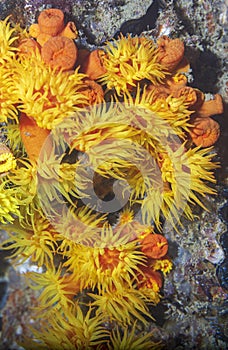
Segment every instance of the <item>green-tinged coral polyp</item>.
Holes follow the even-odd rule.
[[[43,61],[40,42],[7,19],[0,21],[0,115],[2,142],[0,149],[0,215],[1,229],[8,233],[8,237],[1,246],[12,251],[11,260],[13,264],[22,264],[27,261],[39,267],[39,271],[26,273],[29,286],[38,292],[37,322],[33,330],[33,339],[23,339],[21,343],[29,349],[150,349],[160,348],[160,342],[154,342],[152,333],[140,334],[141,327],[154,320],[149,305],[157,305],[162,299],[162,283],[173,267],[168,248],[168,239],[162,235],[163,221],[177,231],[181,231],[182,215],[194,221],[194,205],[198,205],[205,209],[204,197],[217,193],[211,185],[215,184],[214,170],[219,166],[213,160],[215,153],[212,146],[207,148],[195,143],[191,136],[192,129],[196,133],[195,119],[213,116],[213,101],[205,107],[203,94],[196,89],[188,90],[185,72],[189,64],[183,68],[184,45],[180,40],[163,37],[155,41],[148,37],[123,37],[106,43],[100,51],[98,64],[102,65],[102,74],[94,81],[89,83],[85,65],[76,62],[73,69],[65,70]],[[20,50],[20,42],[26,38],[31,39],[27,50]],[[204,138],[209,137],[206,129],[196,131]],[[222,101],[216,98],[217,110],[222,112]],[[116,208],[110,207],[114,196]],[[36,23],[33,29],[39,30]],[[61,49],[57,54],[61,58]],[[99,89],[99,98],[95,97]]]

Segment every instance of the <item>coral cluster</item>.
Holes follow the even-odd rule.
[[[155,305],[161,300],[163,280],[173,267],[168,254],[168,240],[162,233],[163,224],[169,225],[177,230],[183,215],[190,219],[194,219],[193,204],[204,206],[202,198],[215,192],[208,183],[215,183],[213,171],[218,165],[212,161],[214,155],[212,146],[219,138],[219,126],[212,116],[223,112],[221,96],[216,94],[212,100],[206,101],[203,92],[187,86],[187,75],[189,64],[184,56],[184,42],[163,36],[155,42],[149,37],[121,37],[92,52],[77,47],[74,40],[78,34],[74,23],[64,25],[64,13],[58,9],[48,9],[39,14],[38,21],[27,30],[23,30],[17,25],[12,26],[8,18],[0,22],[0,65],[1,77],[0,120],[5,144],[0,147],[0,215],[1,229],[7,231],[9,237],[1,246],[12,251],[11,260],[17,265],[29,260],[40,268],[40,272],[27,272],[28,282],[31,287],[40,291],[37,315],[40,319],[40,329],[34,329],[33,346],[30,339],[28,348],[63,349],[102,348],[103,344],[109,349],[151,349],[160,345],[154,343],[152,334],[139,335],[140,325],[152,320],[149,304]]]

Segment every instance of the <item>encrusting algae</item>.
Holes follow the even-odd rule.
[[[73,22],[64,23],[64,13],[59,9],[49,9],[42,12],[35,23],[27,31],[11,25],[9,18],[0,22],[0,118],[3,143],[0,149],[0,227],[9,234],[1,248],[13,250],[11,259],[14,264],[21,264],[26,261],[34,262],[43,272],[27,272],[28,284],[39,292],[37,315],[40,324],[33,329],[33,339],[22,339],[23,346],[32,349],[158,349],[162,344],[153,341],[153,334],[139,334],[140,327],[153,319],[149,306],[158,304],[162,297],[163,280],[172,269],[168,240],[162,233],[163,222],[179,231],[182,216],[194,220],[194,203],[204,208],[203,199],[207,194],[216,194],[210,185],[215,183],[214,171],[219,165],[212,161],[215,154],[212,147],[219,137],[219,125],[212,117],[223,112],[222,97],[218,95],[206,102],[202,91],[188,86],[186,74],[190,66],[184,55],[184,43],[179,39],[173,39],[163,36],[155,42],[149,37],[123,37],[106,43],[104,47],[91,52],[77,47],[74,40],[78,34]]]

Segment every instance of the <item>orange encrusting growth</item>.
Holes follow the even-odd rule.
[[[21,113],[19,121],[19,125],[21,137],[25,148],[27,153],[30,160],[37,161],[40,155],[40,153],[45,142],[45,152],[49,152],[50,151],[52,146],[50,141],[47,139],[50,133],[50,130],[39,127],[33,119],[25,115],[27,114]]]

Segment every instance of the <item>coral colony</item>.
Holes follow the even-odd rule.
[[[0,22],[0,116],[2,140],[0,147],[0,227],[9,235],[2,247],[10,250],[13,264],[21,264],[28,260],[40,268],[35,272],[27,272],[28,284],[39,292],[37,312],[38,326],[33,328],[33,339],[24,340],[23,347],[38,349],[153,349],[162,345],[153,341],[153,334],[142,332],[142,326],[154,319],[149,306],[159,304],[164,279],[173,267],[168,252],[168,240],[161,232],[165,224],[179,231],[182,216],[194,219],[194,204],[204,207],[203,196],[216,193],[209,183],[215,183],[213,172],[218,165],[213,160],[213,145],[219,137],[219,125],[211,116],[224,112],[221,97],[217,93],[212,100],[206,100],[203,92],[189,86],[187,79],[190,66],[184,55],[184,44],[180,39],[163,36],[154,41],[145,36],[122,36],[91,52],[77,47],[75,43],[78,33],[74,23],[64,21],[64,13],[59,9],[47,9],[39,14],[38,21],[25,30],[18,25],[12,25],[8,18]]]

